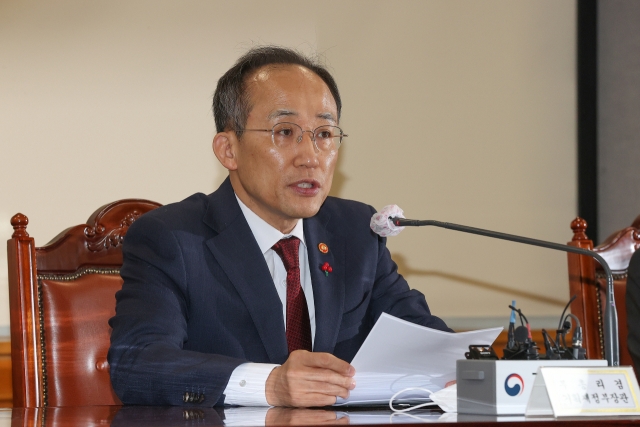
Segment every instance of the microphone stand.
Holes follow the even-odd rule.
[[[616,307],[615,308],[613,277],[610,268],[605,260],[600,255],[593,251],[576,247],[498,232],[433,220],[415,220],[396,217],[389,217],[389,220],[396,226],[432,226],[509,241],[583,255],[589,256],[595,259],[602,267],[606,273],[607,281],[606,304],[604,324],[605,356],[609,366],[619,366],[619,356],[618,323]]]

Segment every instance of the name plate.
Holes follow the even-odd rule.
[[[640,392],[633,367],[603,367],[599,368],[577,367],[539,367],[528,403],[525,416],[553,415],[557,417],[570,416],[587,416],[640,415],[640,404],[638,400]]]

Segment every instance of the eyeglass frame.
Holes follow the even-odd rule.
[[[336,128],[340,130],[340,138],[336,152],[342,144],[342,138],[348,137],[339,126],[329,125],[323,125],[319,126],[312,130],[303,130],[301,126],[295,123],[291,122],[280,122],[275,124],[271,129],[234,129],[234,132],[241,133],[247,131],[251,131],[270,132],[272,137],[272,143],[276,148],[280,148],[275,142],[275,135],[274,128],[279,125],[288,124],[296,126],[301,130],[301,134],[296,142],[296,146],[301,142],[303,138],[305,133],[309,132],[311,135],[311,139],[315,148],[319,152],[321,152],[316,142],[315,132],[319,129],[323,127],[328,126]]]

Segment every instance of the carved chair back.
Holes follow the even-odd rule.
[[[115,314],[115,294],[122,286],[119,270],[122,264],[121,244],[130,225],[141,215],[161,205],[147,200],[129,199],[111,203],[96,210],[84,224],[68,228],[43,247],[35,247],[34,239],[27,234],[28,217],[17,213],[11,220],[14,232],[8,243],[9,284],[13,397],[14,407],[22,407],[112,405],[120,403],[111,386],[107,357],[110,335],[108,319]]]
[[[578,296],[571,305],[571,312],[579,318],[583,328],[583,344],[587,351],[587,358],[592,359],[604,359],[604,333],[603,316],[606,309],[606,278],[604,271],[598,263],[590,257],[574,254],[568,254],[570,294]],[[625,228],[609,236],[601,245],[594,247],[592,242],[586,235],[587,224],[585,220],[577,217],[571,224],[573,238],[568,244],[574,246],[595,251],[605,259],[612,271],[614,278],[614,298],[618,316],[619,334],[619,352],[621,365],[632,365],[632,360],[627,347],[627,320],[625,300],[628,267],[631,256],[640,246],[640,216],[638,216],[630,227]]]

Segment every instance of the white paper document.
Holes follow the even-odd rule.
[[[450,333],[432,329],[411,323],[387,314],[383,312],[351,363],[355,369],[356,388],[351,391],[348,399],[339,398],[335,405],[385,403],[397,392],[407,388],[418,387],[426,389],[434,393],[444,388],[445,384],[456,379],[456,360],[463,358],[470,345],[491,345],[501,331],[503,327],[458,333]],[[428,393],[421,391],[411,391],[398,396],[402,400],[418,401],[428,398]]]

